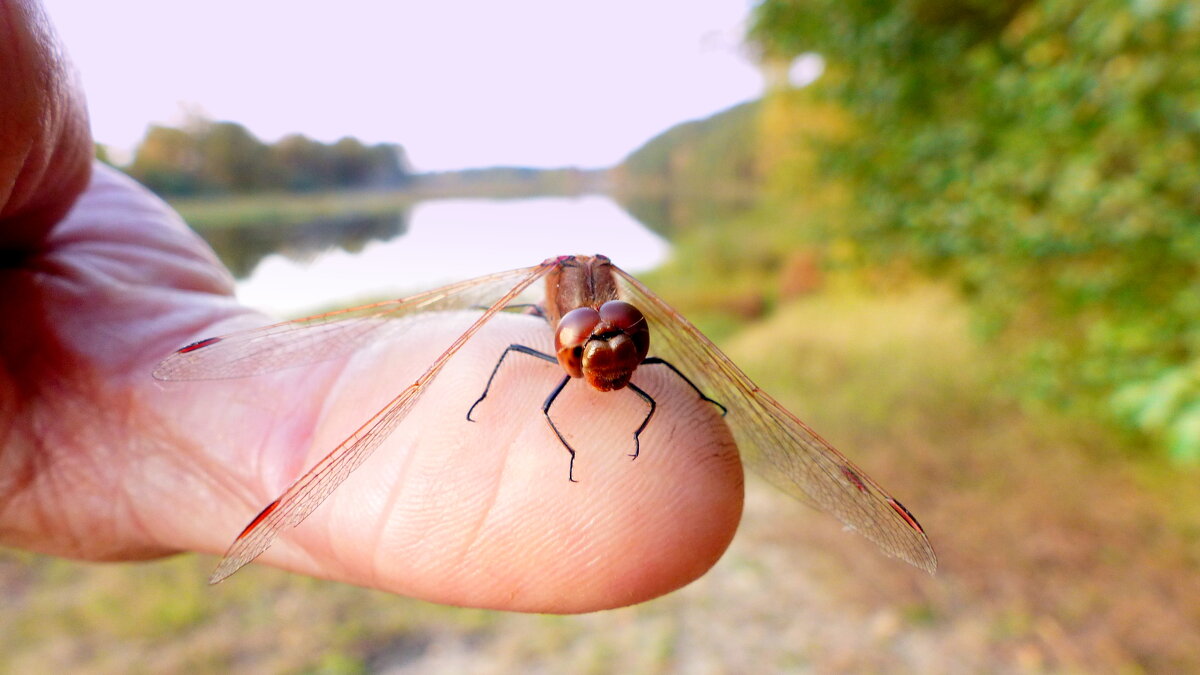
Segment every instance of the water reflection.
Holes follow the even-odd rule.
[[[394,212],[381,214],[352,214],[341,216],[324,217],[305,223],[283,226],[276,226],[251,223],[241,227],[213,228],[204,232],[204,236],[236,278],[241,279],[253,275],[262,260],[274,254],[282,255],[299,263],[308,263],[323,253],[336,247],[353,252],[360,251],[370,242],[395,238],[407,230],[408,210],[398,209]]]
[[[305,262],[281,253],[264,257],[248,277],[238,282],[238,296],[244,303],[275,315],[297,315],[359,300],[402,296],[417,290],[497,271],[534,264],[550,256],[572,253],[604,253],[625,268],[636,273],[658,266],[668,254],[667,242],[640,224],[608,197],[591,195],[577,198],[554,197],[512,200],[443,200],[417,203],[408,215],[407,228],[402,217],[395,221],[404,235],[387,241],[370,241],[354,252],[346,251],[342,242]]]

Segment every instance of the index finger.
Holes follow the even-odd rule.
[[[645,402],[628,391],[601,393],[577,382],[567,388],[550,412],[577,452],[576,483],[568,481],[568,454],[541,414],[542,403],[561,376],[560,368],[537,359],[513,359],[500,370],[488,398],[467,422],[465,413],[480,393],[500,353],[512,343],[548,350],[551,336],[544,322],[530,317],[500,315],[454,358],[407,418],[356,473],[297,529],[286,529],[260,560],[289,569],[451,604],[529,611],[580,612],[632,604],[660,595],[693,580],[714,564],[731,539],[741,512],[742,476],[735,448],[717,409],[664,369],[640,369],[634,380],[657,400],[657,412],[641,436],[641,456],[632,462],[633,433],[646,414]],[[328,374],[312,378],[325,398],[324,411],[305,434],[308,449],[297,455],[295,444],[274,444],[246,465],[258,468],[218,511],[225,538],[213,537],[210,526],[189,547],[220,551],[253,514],[406,384],[464,328],[463,319],[434,317],[389,347],[357,356],[329,384]],[[283,389],[271,409],[295,409],[288,398],[299,393],[304,374],[288,373],[236,383]]]

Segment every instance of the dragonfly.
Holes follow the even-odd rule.
[[[255,516],[235,539],[209,580],[217,584],[262,554],[286,527],[299,525],[357,469],[401,423],[453,356],[498,313],[528,306],[555,328],[555,354],[549,355],[522,345],[511,345],[500,356],[481,396],[467,412],[467,419],[488,394],[495,376],[510,353],[558,362],[566,373],[543,405],[542,413],[572,457],[567,479],[574,481],[574,452],[549,414],[557,395],[574,379],[603,392],[629,388],[648,404],[649,412],[634,433],[633,458],[639,453],[638,435],[650,424],[656,407],[653,398],[629,380],[637,367],[664,366],[683,379],[704,400],[718,407],[733,435],[743,462],[785,493],[829,513],[876,544],[885,553],[933,574],[938,561],[924,530],[910,511],[840,452],[760,388],[691,323],[646,286],[602,255],[555,256],[535,265],[457,283],[404,298],[336,311],[196,341],[171,353],[152,373],[159,380],[206,380],[253,376],[341,357],[407,330],[412,323],[397,320],[420,312],[474,310],[480,314],[417,378]],[[536,293],[539,280],[544,290],[539,304],[522,302]]]

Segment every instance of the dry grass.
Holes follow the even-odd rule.
[[[940,632],[935,671],[954,672],[958,662],[989,670],[1072,672],[1195,672],[1200,666],[1200,540],[1200,490],[1195,476],[1132,463],[1115,438],[1085,423],[1023,413],[1003,395],[1004,355],[990,353],[968,338],[964,311],[946,295],[926,287],[889,298],[825,296],[788,307],[771,321],[745,333],[731,348],[765,388],[790,392],[786,402],[847,449],[920,516],[941,556],[941,569],[934,583],[913,580],[906,570],[849,553],[837,562],[838,596],[872,613],[906,605]],[[797,362],[796,369],[783,374],[773,363]],[[905,670],[924,671],[923,663],[911,660]],[[805,383],[805,388],[787,387],[789,377]],[[843,541],[820,542],[844,550]]]

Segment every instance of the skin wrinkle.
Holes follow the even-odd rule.
[[[22,492],[16,494],[24,496],[26,501],[32,502],[33,510],[31,521],[33,531],[50,530],[52,521],[48,509],[52,502],[41,499],[36,499],[35,489],[46,480],[54,481],[55,476],[51,471],[51,460],[44,443],[40,437],[34,436],[34,448],[27,455],[30,468],[30,483],[22,486]],[[27,541],[31,539],[30,528],[27,524],[22,530],[18,530],[18,541]]]
[[[42,351],[31,350],[31,359],[22,359],[29,371],[55,373],[51,376],[21,377],[17,381],[33,382],[37,390],[24,394],[41,405],[35,405],[27,437],[39,445],[27,451],[33,467],[31,475],[43,477],[38,483],[15,489],[10,494],[30,493],[39,513],[34,531],[49,529],[54,519],[42,505],[54,505],[58,494],[108,494],[109,498],[99,500],[102,511],[112,511],[112,492],[119,479],[104,484],[95,482],[110,473],[97,453],[119,441],[71,436],[60,439],[60,419],[93,419],[92,428],[130,429],[131,408],[126,402],[130,392],[119,389],[102,391],[97,377],[63,346],[64,342],[56,330],[48,328],[44,331],[53,338],[40,346]],[[79,288],[88,286],[79,279],[91,278],[94,283],[95,275],[86,273],[87,267],[60,263],[55,257],[38,256],[40,272],[35,278],[36,293],[59,298],[58,304],[64,304],[61,299],[80,297]],[[79,555],[90,547],[85,542],[96,534],[94,525],[85,524],[100,512],[97,508],[65,513],[64,530],[67,536],[62,552],[71,555]],[[76,457],[74,462],[63,462],[71,455],[64,455],[61,448],[76,445],[91,446],[94,452]],[[82,402],[91,399],[104,400],[107,405],[96,407]],[[73,372],[70,380],[58,373]],[[52,346],[49,353],[60,355],[47,357],[46,348]],[[119,522],[115,515],[106,522]],[[83,427],[72,430],[82,435]],[[114,410],[121,416],[114,419]],[[45,496],[36,499],[39,492]]]
[[[5,512],[20,491],[20,486],[28,484],[33,478],[32,468],[28,462],[19,462],[21,456],[16,449],[17,420],[21,419],[22,401],[10,383],[15,380],[6,361],[0,361],[1,374],[0,399],[0,412],[3,422],[2,437],[0,445],[0,515]],[[0,533],[5,529],[0,525]]]
[[[109,273],[110,268],[102,264],[107,258],[95,255],[96,246],[89,246],[93,240],[82,236],[83,228],[68,228],[59,229],[77,232],[79,237],[60,237],[71,241],[71,245],[59,250],[52,256],[42,256],[40,266],[44,270],[53,270],[53,285],[58,290],[59,304],[66,306],[82,301],[89,304],[95,303],[97,296],[95,292],[87,294],[79,289],[100,287],[102,296],[108,303],[138,289],[129,282],[119,280]],[[102,331],[86,329],[72,341],[82,341],[86,344],[106,344],[103,330],[112,330],[112,325],[101,323]],[[132,429],[131,417],[134,406],[144,411],[146,406],[139,403],[125,406],[127,412],[117,427]],[[144,380],[145,375],[140,368],[118,368],[134,381]],[[178,446],[182,440],[177,440],[173,443],[163,443],[163,447]],[[78,256],[79,249],[90,250],[88,256]],[[112,404],[112,393],[102,397]],[[209,472],[208,476],[222,476],[221,472]],[[113,393],[123,393],[128,396],[127,390],[118,390]],[[155,428],[162,429],[163,424],[154,424]],[[113,406],[109,404],[104,410],[113,410]],[[133,347],[134,357],[138,347]],[[204,458],[203,453],[193,453]],[[145,529],[144,522],[139,527]],[[49,286],[41,285],[43,289]]]
[[[501,580],[496,577],[494,571],[478,564],[486,561],[486,551],[497,538],[496,531],[502,531],[505,522],[512,522],[512,513],[500,515],[493,502],[488,506],[488,519],[479,521],[481,527],[473,536],[471,549],[465,550],[462,559],[476,567],[475,578],[484,578],[487,584],[493,586],[502,580],[507,591],[505,596],[510,603],[518,604],[518,600],[536,595],[535,581],[530,579],[523,580],[506,573]],[[507,485],[514,485],[513,480],[519,480],[519,472],[514,479],[514,462],[522,461],[516,452],[527,456],[530,445],[526,441],[530,432],[557,446],[558,442],[545,423],[538,406],[532,401],[525,401],[531,405],[513,406],[511,399],[508,405],[492,406],[497,425],[502,420],[520,424],[521,419],[532,420],[532,427],[513,426],[507,437],[506,461],[502,465],[502,475],[511,479]],[[527,360],[523,369],[510,376],[509,386],[516,386],[523,381],[536,383],[538,390],[551,390],[560,375],[556,372],[546,380],[547,363],[539,360]],[[524,548],[517,544],[517,538],[501,536],[503,557],[518,559],[523,555],[531,554],[540,557],[540,552],[555,546],[561,547],[561,542],[549,537],[541,537],[526,543]],[[506,484],[500,479],[493,483],[492,502],[503,494]],[[539,457],[535,461],[547,461],[557,465],[557,454],[546,458]],[[546,480],[566,480],[554,471]],[[494,524],[488,537],[482,536],[489,521]],[[482,391],[484,384],[481,380],[476,390]],[[528,528],[528,521],[519,521],[522,526]],[[544,322],[539,324],[538,330],[544,330]],[[504,387],[498,380],[494,385]],[[483,372],[491,372],[484,367]]]
[[[90,417],[102,417],[106,423],[101,427],[115,430],[107,433],[96,431],[97,426],[63,429],[57,422],[49,425],[47,435],[58,447],[77,445],[92,447],[94,452],[83,455],[66,455],[57,449],[52,452],[58,468],[50,474],[59,477],[60,486],[50,494],[62,494],[67,490],[76,490],[91,496],[92,505],[88,509],[77,512],[73,524],[78,550],[83,551],[96,536],[95,525],[88,522],[100,514],[102,524],[123,522],[118,513],[118,505],[129,493],[119,489],[125,476],[140,475],[138,463],[134,462],[130,469],[115,475],[112,470],[114,449],[117,445],[125,445],[125,451],[141,444],[124,441],[128,434],[119,432],[130,428],[118,417],[114,417],[114,411],[128,410],[127,405],[128,392],[120,390],[111,391],[103,397],[110,403],[102,410],[95,410],[88,405],[81,390],[95,386],[90,377],[88,383],[65,395],[58,395],[65,405],[55,411],[54,419],[77,419]],[[105,553],[105,557],[121,555],[123,551]],[[53,498],[48,495],[45,500],[51,503]]]
[[[401,502],[408,485],[408,471],[415,458],[412,448],[378,448],[376,454],[390,449],[393,453],[402,451],[401,465],[397,467],[395,486],[386,496],[380,513],[387,514],[395,513],[397,502]],[[374,547],[371,564],[368,568],[371,584],[379,586],[386,577],[382,572],[386,562],[385,558],[389,551],[382,544],[386,539],[385,535],[390,523],[389,518],[379,518],[372,530],[371,539],[374,543]],[[337,528],[341,526],[337,520],[330,518],[325,523],[325,544],[343,567],[350,568],[349,557],[346,552],[334,545]],[[336,387],[339,390],[352,390],[353,378],[360,375],[349,366],[354,365],[354,359],[371,354],[372,348],[367,347],[346,362],[338,375]],[[319,418],[323,420],[330,411],[328,404],[322,408]],[[359,470],[371,471],[368,466],[373,458],[368,458],[363,466],[359,466]],[[364,411],[364,418],[375,411]],[[331,448],[323,448],[322,452],[330,452]],[[401,429],[396,429],[393,434],[400,434]],[[398,387],[395,394],[400,394]],[[327,403],[335,400],[331,398]]]
[[[321,399],[321,405],[315,410],[311,410],[311,401],[299,398],[289,400],[287,409],[272,408],[264,413],[273,419],[282,420],[282,424],[274,424],[256,445],[255,458],[252,467],[252,475],[256,477],[246,502],[249,509],[247,521],[308,470],[314,451],[314,436],[336,398]],[[289,452],[291,467],[285,474],[281,483],[267,480],[278,457],[267,455],[266,450],[279,445],[296,448],[295,452]],[[336,373],[325,377],[336,384],[344,377],[345,367],[344,363]],[[318,364],[306,370],[304,377],[317,377],[322,367],[330,364]],[[311,549],[320,545],[315,541],[308,545],[300,547],[303,552],[315,557]],[[298,418],[306,421],[302,426],[294,422]],[[233,533],[240,532],[241,525]],[[277,439],[285,439],[281,444]],[[287,527],[288,532],[294,527]]]
[[[9,2],[0,2],[0,11],[4,19],[0,26],[0,38],[12,46],[0,61],[0,74],[7,80],[19,82],[25,79],[23,73],[31,70],[27,56],[37,52],[25,46],[25,35],[21,29],[26,23],[17,13],[22,9]],[[0,142],[7,148],[16,148],[16,150],[6,150],[5,159],[10,159],[13,166],[26,167],[34,139],[20,135],[17,130],[27,126],[20,121],[16,121],[10,125],[0,126]],[[1,175],[11,176],[10,180],[4,182],[4,193],[0,195],[6,207],[17,192],[17,186],[22,177],[23,171],[9,171],[6,167]],[[0,209],[0,216],[7,215],[4,209]]]
[[[496,501],[502,489],[504,476],[507,475],[519,427],[502,424],[501,414],[507,417],[511,415],[508,405],[492,405],[489,411],[477,410],[475,419],[468,428],[474,436],[486,432],[488,449],[492,451],[504,448],[504,460],[498,462],[499,473],[488,477],[486,495],[482,500],[472,501],[483,505],[482,510],[466,526],[468,531],[458,537],[453,557],[444,562],[445,567],[452,570],[468,570],[475,566],[471,563],[475,559],[482,544],[481,535],[494,514]],[[491,371],[486,368],[474,368],[483,354],[468,347],[455,356],[453,361],[454,373],[477,370],[482,374]],[[462,397],[464,416],[475,396],[475,388],[482,392],[487,380],[482,376],[477,384],[472,377],[456,387],[456,398]],[[496,392],[501,391],[506,377],[520,378],[523,371],[518,370],[516,375],[501,374],[493,385]],[[504,436],[495,436],[497,430],[503,432]],[[492,324],[484,329],[494,328],[496,324]],[[475,576],[484,573],[480,569]],[[448,380],[442,380],[443,387]],[[469,360],[474,355],[474,361]]]
[[[543,394],[550,391],[557,382],[561,374],[558,368],[543,361],[528,358],[514,360],[510,366],[506,360],[503,371],[493,383],[492,393],[507,400],[503,393],[510,389],[519,388],[520,383],[527,382]],[[530,400],[518,412],[502,401],[494,401],[490,416],[482,411],[478,424],[488,424],[487,416],[494,418],[491,424],[497,424],[500,418],[517,419],[522,418],[533,425],[550,445],[563,451],[563,455],[556,455],[552,458],[538,458],[538,462],[553,460],[553,466],[559,467],[558,457],[570,457],[550,429],[540,411],[540,400],[545,397],[539,394],[537,404]],[[477,520],[471,547],[464,550],[461,559],[465,562],[478,557],[478,549],[484,548],[497,537],[493,534],[486,540],[479,536],[489,522],[494,521],[495,501],[501,493],[502,483],[497,480],[492,483],[487,515]],[[509,587],[509,598],[521,598],[530,582],[508,580],[504,581]],[[536,548],[540,550],[562,550],[564,542],[560,539],[540,537]],[[589,488],[571,483],[570,498],[584,498],[580,492]],[[500,445],[515,449],[519,437],[510,433]],[[548,339],[550,327],[540,321],[535,328],[541,338]],[[490,373],[494,363],[495,354],[479,370],[484,373]],[[568,420],[574,424],[587,424],[587,420],[577,417]],[[501,465],[505,475],[509,475],[510,460]],[[548,480],[560,480],[560,474],[556,469]],[[529,551],[513,551],[518,556]],[[581,382],[574,382],[574,386],[583,386]],[[484,381],[478,385],[481,391]],[[488,579],[494,584],[496,579]],[[483,575],[483,569],[477,575]]]
[[[375,553],[371,570],[371,582],[378,585],[383,577],[381,571],[386,563],[386,547],[380,544],[386,540],[386,533],[389,522],[388,518],[379,518],[372,537],[375,542]],[[407,476],[412,463],[415,459],[415,454],[409,448],[403,455],[397,476],[398,487],[387,496],[383,513],[394,513],[408,484]],[[331,527],[334,521],[330,521]]]
[[[464,538],[464,542],[456,561],[456,565],[464,565],[468,559],[473,559],[478,553],[478,549],[481,544],[481,534],[485,529],[486,524],[491,520],[495,513],[495,507],[506,477],[511,474],[509,470],[511,457],[511,452],[506,452],[506,460],[500,464],[500,471],[489,484],[490,488],[484,509],[476,519],[468,535]],[[502,447],[513,448],[518,434],[516,427],[501,427],[508,430],[505,437],[507,441]],[[526,379],[536,379],[537,370],[518,371],[518,374]],[[498,381],[492,385],[499,385]]]
[[[165,461],[172,458],[171,448],[184,448],[175,464],[183,470],[189,482],[199,482],[203,487],[198,492],[209,496],[212,504],[234,504],[245,497],[245,484],[237,475],[227,471],[216,456],[200,452],[198,447],[188,439],[178,434],[174,425],[164,418],[156,415],[151,417],[142,423],[147,439],[151,439],[147,446],[155,457],[163,456]],[[170,385],[155,381],[153,391],[139,393],[143,397],[157,395],[161,397]],[[191,467],[205,469],[202,471],[185,471]],[[148,405],[135,403],[139,408],[148,409]],[[205,552],[219,553],[214,547]]]
[[[577,564],[576,569],[580,572],[577,576],[581,587],[595,586],[598,582],[594,578],[595,574],[587,573],[596,570],[603,570],[609,559],[601,546],[604,542],[589,541],[581,538],[576,549],[582,553],[594,551],[591,555],[583,560],[582,564]],[[591,515],[578,525],[578,529],[583,532],[588,531],[594,523],[598,521],[602,514],[598,512]]]
[[[1,157],[10,160],[11,167],[0,167],[3,176],[10,176],[0,215],[14,226],[3,232],[10,243],[24,250],[40,250],[38,238],[64,214],[87,181],[90,164],[70,160],[91,154],[91,144],[84,107],[79,99],[79,90],[45,15],[35,3],[9,1],[2,4],[5,20],[1,26],[6,44],[0,63],[0,75],[15,91],[7,92],[4,115],[0,115],[0,136],[5,150]],[[24,133],[26,129],[39,129],[41,133]]]
[[[124,516],[114,516],[114,518],[122,517],[130,523],[133,529],[142,532],[147,539],[158,540],[157,534],[152,526],[143,519],[141,511],[136,504],[132,496],[138,492],[137,485],[133,483],[140,478],[140,472],[131,472],[123,475],[121,482],[123,489],[117,491],[117,497],[120,508],[113,510],[122,512]]]
[[[316,429],[322,428],[333,411],[332,406],[339,401],[337,395],[327,398],[314,419],[307,435],[309,451],[305,453],[306,461],[293,478],[299,477],[333,448],[313,448]],[[386,540],[386,533],[390,524],[388,518],[382,517],[377,519],[370,539],[375,542],[374,552],[368,578],[373,586],[379,587],[385,577],[381,572],[386,562],[387,548],[380,544]],[[388,514],[396,512],[396,504],[402,500],[409,482],[407,478],[412,463],[417,458],[411,448],[406,448],[402,455],[394,483],[395,488],[388,493],[380,513]],[[352,390],[353,379],[359,376],[355,360],[371,354],[372,348],[368,347],[345,360],[330,387],[331,391],[343,391]],[[341,525],[338,520],[331,518],[326,521],[324,530],[325,540],[322,544],[345,569],[353,568],[348,553],[333,544],[338,539],[336,532]],[[356,427],[346,429],[347,435]],[[364,417],[375,412],[364,412]]]
[[[35,418],[36,430],[32,438],[38,439],[37,448],[34,452],[34,461],[38,464],[37,481],[29,488],[36,498],[36,492],[44,493],[44,497],[34,500],[43,504],[54,504],[53,496],[77,489],[78,476],[87,475],[77,470],[76,462],[63,457],[55,448],[62,445],[55,437],[56,421],[65,414],[59,407],[44,413],[38,413]],[[85,533],[89,529],[81,523],[78,512],[71,512],[60,518],[68,536],[66,555],[76,555],[85,548],[81,528]],[[55,392],[53,398],[71,402],[73,392]],[[47,528],[53,520],[48,512],[43,511],[44,524]],[[59,381],[53,380],[46,385],[46,389],[55,389]]]
[[[204,489],[201,492],[212,496],[215,503],[237,503],[241,498],[248,506],[249,502],[245,500],[245,484],[239,481],[236,475],[222,469],[215,457],[201,453],[192,447],[189,457],[199,457],[201,465],[209,470],[201,475]],[[220,554],[224,553],[224,548],[210,547],[206,552]],[[192,444],[183,439],[179,439],[177,445],[186,447]]]
[[[124,247],[114,259],[138,264],[124,266],[131,283],[172,283],[168,290],[175,292],[190,290],[206,293],[233,294],[234,285],[232,275],[218,264],[216,256],[167,204],[131,179],[102,164],[97,164],[94,180],[88,192],[77,207],[88,211],[94,218],[107,215],[127,221],[132,227],[100,229],[83,227],[69,219],[51,233],[50,237],[55,246],[64,246],[70,243],[104,245],[106,250],[115,245]],[[165,268],[144,263],[159,263],[165,255],[170,257],[171,266]],[[169,274],[185,268],[188,274]]]
[[[220,523],[214,531],[221,533],[205,547],[210,552],[223,555],[228,544],[252,516],[280,491],[302,472],[317,415],[304,409],[313,402],[328,403],[325,398],[288,398],[274,394],[295,389],[294,380],[283,374],[279,380],[244,378],[241,382],[257,385],[252,389],[238,391],[238,379],[212,383],[153,383],[164,399],[172,399],[187,395],[197,386],[208,387],[197,395],[203,399],[228,402],[233,417],[219,424],[232,426],[217,430],[203,442],[178,441],[191,448],[187,455],[199,458],[199,465],[208,469],[203,475],[204,493],[212,495],[210,504],[221,507]],[[295,467],[280,478],[273,478],[280,455],[276,447],[293,448],[284,454]],[[267,418],[277,421],[243,439],[238,438],[242,430]],[[239,457],[248,457],[246,471],[230,471],[230,463]],[[321,363],[302,376],[312,379],[324,377]],[[291,547],[288,542],[282,542],[275,554],[285,559]],[[255,401],[277,401],[265,410]],[[205,452],[205,446],[222,448],[223,452]],[[294,421],[301,418],[312,421],[303,425]],[[311,542],[305,541],[303,552],[308,553]],[[278,408],[279,403],[287,404],[288,408]],[[233,393],[226,393],[226,388],[234,388]]]
[[[455,569],[472,569],[469,563],[477,557],[482,541],[481,534],[495,513],[496,502],[501,491],[514,444],[512,434],[506,434],[507,442],[501,441],[494,436],[490,436],[489,444],[493,448],[508,448],[505,452],[505,461],[499,463],[500,472],[492,476],[486,485],[487,489],[482,500],[478,501],[483,507],[467,526],[467,532],[460,536],[457,548],[452,559],[447,560],[446,566]]]
[[[305,435],[307,450],[301,454],[305,461],[294,474],[288,485],[308,471],[314,463],[320,460],[324,453],[332,451],[334,447],[324,448],[315,448],[318,431],[324,426],[333,411],[332,406],[339,399],[335,396],[331,396],[326,399],[313,417],[313,421]],[[330,551],[334,561],[345,569],[351,569],[350,557],[346,551],[334,544],[337,539],[337,530],[342,525],[335,519],[331,518],[326,520],[323,530],[324,538],[319,545]],[[380,559],[384,552],[378,542],[382,540],[388,521],[381,517],[373,529],[372,538],[376,543],[372,564],[368,568],[368,579],[370,584],[376,586],[380,585],[381,577],[379,573]],[[330,384],[330,391],[344,391],[353,376],[351,369],[358,354],[344,360]],[[401,487],[393,491],[387,500],[387,505],[389,512],[402,491],[403,481],[400,482]],[[303,548],[304,552],[315,559],[313,548],[319,544],[315,541],[310,545]],[[302,524],[285,529],[289,531],[293,531]],[[412,453],[406,453],[405,465]],[[285,531],[281,529],[280,536],[284,538]]]
[[[140,289],[136,282],[116,273],[124,263],[113,260],[113,256],[103,256],[99,250],[112,245],[81,237],[51,254],[37,257],[38,267],[43,276],[54,288],[55,306],[65,313],[78,307],[90,312],[91,305],[100,304],[115,307],[136,322],[143,311],[122,300]],[[123,338],[122,326],[113,321],[98,323],[99,327],[83,320],[65,322],[66,328],[60,330],[60,341],[75,346],[76,351],[86,353],[95,345],[108,345],[106,352],[97,354],[96,362],[130,378],[140,380],[145,377],[141,365],[145,357],[134,340],[142,339],[140,335],[131,335]],[[127,346],[119,350],[111,347],[124,341]],[[103,340],[97,331],[105,331],[105,335],[115,339]]]
[[[493,514],[508,464],[508,461],[501,463],[501,470],[489,484],[489,490],[482,510],[474,520],[473,524],[463,539],[463,543],[455,560],[456,565],[464,565],[467,559],[472,557],[480,543],[480,535]]]

